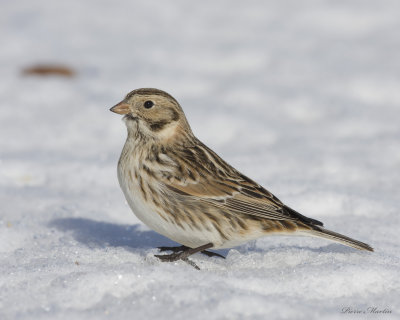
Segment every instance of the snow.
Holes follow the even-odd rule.
[[[400,315],[399,201],[400,175],[400,70],[399,55],[400,3],[394,0],[370,1],[183,1],[95,1],[3,0],[0,15],[0,105],[0,319],[351,319],[398,319]],[[192,259],[201,267],[199,271],[184,263],[162,263],[155,258],[156,247],[174,244],[142,225],[129,209],[117,182],[116,165],[126,134],[124,123],[108,110],[131,90],[140,87],[156,87],[169,92],[180,101],[197,136],[237,168],[266,187],[290,206],[304,214],[323,221],[328,228],[366,242],[376,248],[374,253],[361,252],[321,239],[301,237],[267,237],[230,250],[220,250],[227,260],[196,255]],[[22,69],[39,63],[58,63],[72,67],[78,74],[73,78],[22,76]],[[375,307],[392,313],[341,313],[348,307],[355,312]]]

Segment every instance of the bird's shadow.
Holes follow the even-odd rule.
[[[63,232],[69,232],[76,241],[91,248],[122,247],[130,251],[138,249],[149,249],[162,246],[172,247],[181,245],[151,230],[142,230],[139,224],[134,225],[118,224],[105,222],[82,218],[61,218],[50,221],[48,226]],[[226,256],[229,250],[212,250]]]
[[[92,248],[119,247],[123,247],[129,250],[148,248],[152,248],[162,246],[177,246],[180,245],[167,238],[153,231],[142,230],[138,224],[134,225],[118,224],[105,222],[82,218],[60,218],[50,221],[48,226],[57,230],[71,233],[73,238],[80,243]]]

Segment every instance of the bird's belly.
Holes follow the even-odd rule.
[[[142,191],[139,184],[135,181],[126,181],[125,177],[130,175],[124,175],[118,172],[119,180],[121,188],[130,207],[136,216],[146,225],[151,229],[169,238],[174,241],[189,247],[194,248],[211,242],[215,244],[221,242],[221,240],[217,233],[211,229],[196,229],[192,226],[188,224],[183,224],[180,226],[174,222],[173,216],[169,217],[167,215],[162,209],[156,207],[153,202],[145,199],[142,195]]]

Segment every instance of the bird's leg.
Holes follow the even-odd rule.
[[[182,245],[183,246],[167,247],[158,247],[158,248],[161,252],[168,251],[177,252],[181,252],[186,250],[190,248],[189,247]],[[201,253],[208,256],[209,257],[219,257],[225,259],[225,257],[217,253],[206,250],[202,250]]]
[[[182,249],[180,250],[175,250],[181,252],[175,252],[171,254],[165,255],[155,255],[155,257],[159,258],[161,261],[166,262],[171,262],[179,260],[182,260],[188,263],[198,270],[200,269],[195,263],[188,259],[189,256],[195,254],[195,253],[204,251],[214,246],[211,242],[207,244],[195,248],[191,248],[183,246],[177,248],[181,248]]]
[[[165,247],[158,247],[158,249],[162,252],[166,251],[179,252],[183,251],[189,248],[189,247],[183,245],[181,246],[169,247],[163,246]]]

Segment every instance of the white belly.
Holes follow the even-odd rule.
[[[202,230],[195,229],[189,225],[184,225],[184,228],[177,225],[162,218],[158,212],[157,214],[157,209],[151,201],[146,201],[142,195],[138,181],[127,181],[130,176],[128,172],[123,172],[123,170],[129,170],[128,168],[123,169],[119,164],[118,169],[118,177],[121,188],[130,207],[136,216],[151,229],[169,238],[174,241],[189,247],[193,248],[212,242],[215,246],[213,247],[221,247],[221,240],[217,233],[211,227],[208,232],[206,229]]]

